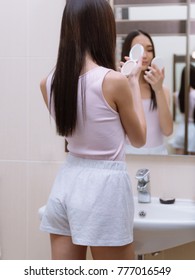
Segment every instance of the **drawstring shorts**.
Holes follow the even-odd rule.
[[[93,246],[122,246],[133,242],[133,228],[134,210],[133,197],[130,180],[126,167],[126,163],[121,161],[113,161],[85,159],[73,156],[68,154],[64,163],[57,175],[41,221],[40,229],[49,233],[67,236],[71,236],[73,243],[78,245]]]

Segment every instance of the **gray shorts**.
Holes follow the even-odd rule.
[[[120,246],[128,244],[133,241],[133,228],[134,210],[133,197],[130,180],[127,171],[125,162],[82,159],[68,154],[64,163],[56,178],[45,210],[43,214],[40,229],[49,233],[57,234],[67,236],[71,236],[74,244],[90,246]]]

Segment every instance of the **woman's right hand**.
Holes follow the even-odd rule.
[[[138,82],[142,69],[142,56],[135,64],[135,68],[134,66],[129,76],[128,75],[128,79],[130,83],[134,80],[137,80]]]
[[[120,73],[121,71],[121,69],[125,62],[128,61],[130,58],[127,56],[124,57],[124,58],[126,61],[124,62],[125,61],[120,61],[118,70],[119,70]]]
[[[142,70],[142,57],[138,60],[140,61],[135,62],[135,66],[131,72],[127,77],[131,80],[133,78],[137,77],[139,79],[140,74]],[[125,63],[126,62],[120,61],[120,65],[118,69],[119,71],[120,73],[121,71],[121,69]],[[123,58],[127,61],[131,59],[127,56],[126,56]]]

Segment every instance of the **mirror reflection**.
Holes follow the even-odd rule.
[[[174,65],[175,73],[180,72],[180,81],[176,83],[177,86],[180,85],[178,89],[174,92],[173,97],[174,106],[175,110],[175,131],[173,136],[170,142],[174,150],[175,154],[179,154],[183,155],[185,152],[185,114],[189,115],[188,116],[188,120],[187,136],[188,134],[187,143],[188,143],[187,148],[187,155],[195,155],[195,65],[194,60],[191,56],[189,71],[189,85],[187,95],[188,103],[189,101],[188,108],[188,112],[186,112],[185,99],[185,85],[186,75],[185,56],[174,56]],[[178,69],[176,69],[179,68],[179,72]]]
[[[121,61],[121,54],[124,41],[127,35],[133,30],[140,29],[149,34],[150,35],[155,47],[155,55],[161,57],[164,62],[164,76],[163,85],[169,92],[169,108],[173,120],[174,130],[170,135],[163,135],[163,142],[169,155],[174,154],[178,154],[172,144],[172,140],[175,136],[175,132],[177,127],[177,121],[180,115],[180,111],[178,109],[175,111],[174,97],[176,89],[174,87],[174,78],[177,84],[177,90],[180,86],[181,71],[176,71],[176,77],[174,77],[173,66],[173,58],[175,54],[181,55],[186,57],[187,43],[187,37],[186,28],[188,17],[188,10],[187,3],[177,3],[177,1],[163,1],[168,3],[161,3],[162,1],[156,1],[156,3],[148,5],[152,1],[137,1],[122,1],[124,5],[120,5],[120,1],[114,1],[115,6],[114,10],[115,14],[117,29],[117,61]],[[150,151],[143,153],[146,154],[151,154]],[[138,154],[143,154],[142,152],[138,152]],[[189,47],[193,49],[193,46]],[[143,4],[139,3],[143,2]]]
[[[129,33],[126,37],[122,46],[121,61],[125,62],[128,58],[129,52],[131,53],[134,47],[139,44],[143,47],[142,64],[142,70],[140,76],[139,82],[142,100],[147,126],[147,136],[146,143],[143,147],[139,148],[133,147],[127,139],[126,152],[128,154],[150,154],[167,155],[168,153],[167,149],[164,142],[164,136],[171,136],[173,129],[173,124],[172,115],[170,109],[170,92],[168,88],[163,85],[165,73],[164,72],[164,66],[162,70],[153,61],[155,57],[155,47],[152,39],[150,35],[146,32],[142,30],[136,30]]]

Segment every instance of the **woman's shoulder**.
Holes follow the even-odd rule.
[[[50,94],[51,83],[54,71],[52,70],[47,77],[43,78],[40,83],[40,88],[45,102],[48,107],[48,102]],[[49,82],[49,86],[48,84]]]
[[[110,87],[112,87],[116,89],[120,88],[128,84],[128,79],[123,75],[119,72],[114,70],[110,70],[105,77],[105,83],[109,83]]]
[[[121,72],[111,69],[108,73],[108,78],[111,79],[126,80],[127,78],[122,74],[121,73]]]
[[[125,94],[129,94],[129,86],[128,79],[123,75],[119,72],[112,70],[110,70],[106,75],[103,82],[103,91],[105,96],[109,96],[109,98],[111,98],[116,101],[125,96],[127,95]]]
[[[45,103],[48,107],[48,99],[47,95],[46,82],[47,81],[45,77],[42,81],[41,79],[40,86],[41,92]]]

